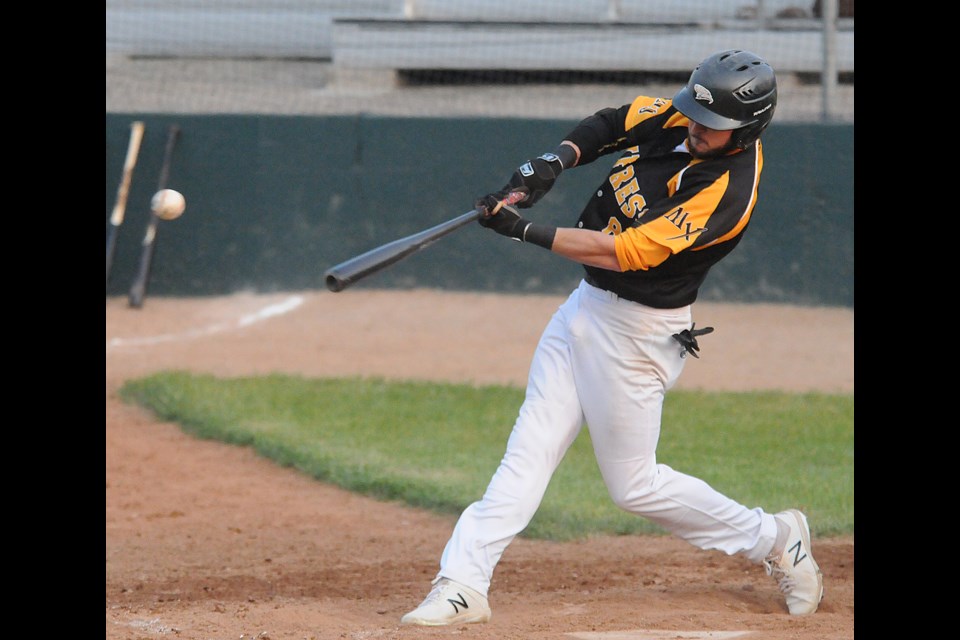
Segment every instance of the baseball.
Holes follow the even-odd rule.
[[[171,189],[163,189],[155,193],[151,201],[151,209],[157,216],[163,220],[172,220],[178,218],[184,212],[186,204],[184,196],[178,191]]]

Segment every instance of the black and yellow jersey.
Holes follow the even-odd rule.
[[[577,226],[614,235],[617,256],[622,272],[586,266],[587,282],[630,300],[656,308],[676,308],[693,303],[709,269],[737,246],[749,224],[756,201],[763,162],[761,141],[713,160],[694,160],[685,144],[689,120],[674,108],[670,99],[639,96],[629,105],[601,110],[581,121],[565,139],[575,142],[582,152],[578,167],[614,152],[623,152],[580,215]]]

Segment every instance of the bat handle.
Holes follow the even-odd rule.
[[[516,190],[509,192],[505,198],[498,202],[491,213],[488,215],[492,216],[497,214],[503,206],[516,204],[526,199],[528,192],[524,189]]]
[[[525,200],[529,192],[525,190],[516,190],[509,193],[503,201],[504,204],[513,205]]]

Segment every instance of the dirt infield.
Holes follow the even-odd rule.
[[[198,440],[116,397],[123,381],[169,368],[227,376],[282,372],[313,376],[372,375],[394,378],[523,385],[536,338],[562,297],[349,290],[341,293],[303,292],[199,298],[148,298],[141,310],[128,308],[126,298],[106,299],[106,640],[183,639],[339,640],[465,637],[474,640],[630,640],[660,638],[713,638],[843,640],[854,638],[854,538],[817,538],[815,519],[813,547],[825,576],[825,597],[816,615],[791,618],[773,580],[744,560],[698,549],[670,537],[601,537],[565,544],[518,539],[507,549],[494,576],[489,598],[494,617],[489,624],[429,629],[401,627],[398,619],[424,597],[455,519],[358,496],[277,466],[245,448]],[[677,388],[722,390],[772,389],[853,393],[853,310],[699,303],[693,313],[698,326],[714,325],[716,332],[701,339],[701,359],[689,362]]]

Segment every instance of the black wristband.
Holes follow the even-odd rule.
[[[534,223],[529,223],[525,228],[522,235],[522,241],[543,247],[551,251],[557,230],[556,226]]]
[[[572,146],[564,144],[560,144],[554,152],[560,162],[562,169],[567,169],[573,166],[577,160],[576,150]]]

